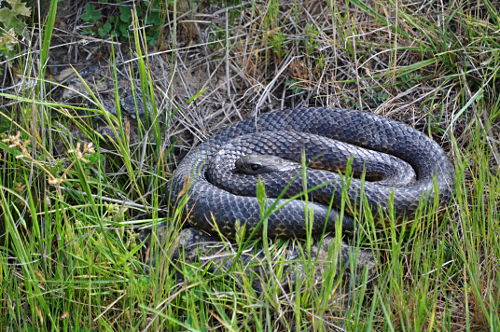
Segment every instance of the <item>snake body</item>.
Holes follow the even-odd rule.
[[[304,236],[309,226],[312,233],[333,230],[337,219],[341,218],[344,231],[355,228],[355,218],[340,212],[344,195],[349,202],[347,211],[356,211],[364,200],[375,214],[382,209],[393,211],[397,218],[410,217],[414,214],[421,199],[425,199],[430,204],[437,199],[440,204],[445,204],[452,195],[454,170],[449,158],[437,143],[420,132],[404,124],[375,115],[359,111],[328,108],[306,108],[285,110],[265,114],[231,125],[195,148],[181,161],[173,175],[171,183],[171,194],[177,198],[188,195],[184,210],[192,224],[208,231],[213,231],[215,227],[228,236],[234,235],[239,225],[245,225],[250,230],[261,224],[262,216],[266,217],[267,231],[270,236]],[[291,164],[280,171],[254,175],[236,170],[237,161],[250,155],[276,155],[282,160],[289,160]],[[257,178],[263,183],[266,195],[259,200],[256,196]],[[347,178],[331,170],[345,171],[351,168],[354,178]],[[349,158],[350,167],[345,167]],[[298,196],[306,191],[308,195]],[[394,206],[389,209],[391,200]],[[311,166],[305,170],[304,165]]]

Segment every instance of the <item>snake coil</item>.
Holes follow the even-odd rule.
[[[268,217],[268,235],[273,236],[303,236],[306,232],[306,206],[312,212],[311,225],[313,233],[333,230],[336,219],[340,217],[339,211],[343,189],[356,210],[362,192],[373,212],[387,208],[392,197],[396,217],[412,217],[422,197],[432,202],[437,197],[440,204],[446,204],[453,192],[453,166],[443,150],[437,143],[420,132],[404,124],[375,115],[358,111],[327,108],[306,108],[285,110],[264,114],[228,127],[195,148],[180,163],[171,180],[171,193],[173,198],[185,193],[189,196],[184,210],[193,225],[212,232],[215,221],[221,231],[230,236],[236,231],[237,223],[253,230],[261,220],[262,207],[255,195],[257,178],[264,182],[268,206],[272,205],[286,187],[286,194],[278,203],[286,203]],[[253,175],[235,170],[235,163],[249,155],[275,155],[284,160],[290,160],[297,164],[283,171]],[[346,184],[345,177],[330,170],[344,170],[347,158],[351,158],[354,177]],[[356,221],[350,215],[342,215],[343,230],[353,230]],[[309,200],[287,198],[304,192],[305,186],[316,190],[309,191]],[[313,168],[303,171],[301,164],[304,163]],[[360,179],[361,174],[366,174],[364,180]]]

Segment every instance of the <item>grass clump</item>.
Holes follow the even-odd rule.
[[[74,13],[86,13],[86,3],[52,1],[39,12],[48,11],[24,32],[23,50],[7,54],[2,75],[0,122],[0,330],[263,330],[498,331],[498,241],[498,164],[498,109],[498,10],[489,0],[477,3],[428,1],[425,6],[415,2],[308,1],[301,3],[266,0],[262,1],[193,2],[169,1],[155,11],[163,21],[148,26],[139,12],[131,10],[127,28],[133,42],[120,45],[106,25],[107,13],[118,8],[90,2],[103,16],[94,18],[93,36],[85,34],[80,22],[92,19]],[[180,207],[171,209],[166,199],[167,183],[176,164],[190,148],[232,122],[269,110],[305,106],[328,106],[363,109],[403,121],[431,136],[445,148],[455,164],[455,196],[447,207],[424,206],[414,219],[377,228],[369,210],[362,208],[358,212],[359,230],[350,240],[351,246],[370,250],[377,264],[374,278],[365,271],[339,270],[342,234],[334,234],[325,257],[313,256],[315,241],[310,237],[304,241],[237,238],[236,244],[222,244],[235,263],[217,265],[209,260],[192,262],[185,254],[178,261],[175,250],[184,221]],[[301,273],[289,290],[281,284],[291,266]],[[123,106],[123,92],[132,85],[132,113]],[[146,227],[154,229],[146,253],[140,231]],[[81,89],[70,79],[60,78],[59,67],[69,67]],[[76,90],[80,99],[67,101],[60,96],[67,90]],[[86,67],[98,63],[100,75],[84,76]],[[262,261],[245,261],[246,254],[264,253]],[[287,251],[292,242],[299,254],[292,258]],[[264,285],[262,293],[254,291],[254,282]],[[151,2],[139,4],[152,12]],[[154,48],[151,39],[158,39],[159,48]],[[150,36],[149,27],[159,31]],[[103,90],[102,82],[112,82]]]

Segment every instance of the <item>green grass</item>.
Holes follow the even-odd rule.
[[[498,140],[500,44],[498,40],[498,11],[490,1],[456,2],[453,8],[442,7],[440,1],[432,1],[424,8],[413,2],[357,1],[333,1],[318,9],[277,6],[278,0],[267,0],[244,5],[238,0],[226,4],[233,8],[212,23],[209,39],[195,42],[207,53],[203,69],[220,70],[223,83],[198,86],[195,80],[188,96],[180,94],[177,79],[190,64],[183,56],[192,47],[181,39],[191,14],[179,1],[166,8],[165,44],[173,46],[161,62],[168,74],[160,77],[155,67],[160,62],[137,28],[128,51],[137,59],[129,68],[131,85],[139,84],[143,105],[152,112],[138,124],[139,144],[132,144],[122,110],[109,114],[89,81],[85,82],[90,105],[64,105],[48,92],[55,86],[45,67],[59,30],[55,29],[56,2],[52,0],[39,34],[30,31],[33,48],[9,63],[25,81],[21,88],[0,93],[4,105],[0,111],[0,331],[88,330],[220,330],[419,331],[496,331],[500,328],[498,260],[500,256],[498,203],[500,194]],[[214,270],[204,261],[173,260],[176,237],[184,223],[180,207],[171,209],[164,197],[176,157],[171,134],[181,147],[190,141],[176,132],[186,129],[198,140],[241,116],[234,111],[210,119],[203,109],[213,109],[212,100],[234,103],[230,110],[251,111],[257,99],[269,102],[274,110],[282,105],[330,105],[368,109],[408,123],[442,143],[455,165],[455,196],[446,208],[424,207],[414,220],[378,227],[367,209],[359,211],[359,230],[350,241],[352,245],[370,250],[377,262],[376,277],[369,281],[367,272],[339,274],[341,234],[336,234],[325,261],[309,256],[315,240],[295,241],[302,255],[290,262],[284,250],[291,240],[237,238],[236,256],[242,258],[245,249],[262,250],[265,258],[259,264],[267,278],[246,267],[243,259],[236,259],[234,265]],[[114,84],[114,99],[119,100],[118,78],[120,50],[108,48]],[[301,271],[295,284],[287,291],[277,280],[285,276],[290,265]],[[115,140],[105,140],[93,124],[99,115],[114,132]],[[146,254],[138,231],[145,227],[156,228]],[[312,69],[308,77],[294,76],[282,66],[287,63]],[[251,285],[257,278],[266,285],[260,294]],[[75,125],[87,141],[70,133]],[[321,267],[323,275],[319,284],[316,273]],[[87,116],[80,116],[80,110],[88,110]],[[195,16],[192,21],[209,19]]]

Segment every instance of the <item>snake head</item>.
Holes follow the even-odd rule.
[[[235,161],[235,168],[236,172],[243,174],[252,175],[256,175],[275,172],[289,172],[295,170],[300,169],[300,164],[286,159],[271,155],[263,155],[252,154],[241,157]]]

